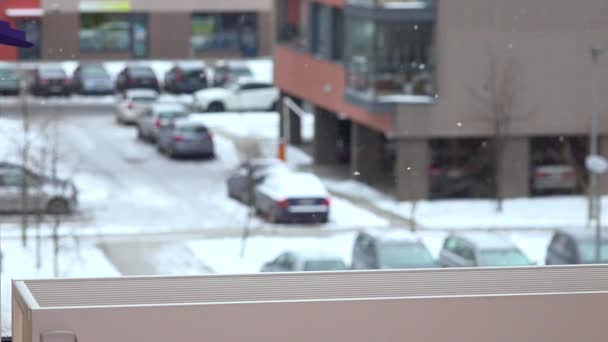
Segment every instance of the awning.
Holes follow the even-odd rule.
[[[85,0],[79,2],[79,11],[86,13],[112,12],[129,12],[131,9],[131,0],[105,0],[101,1],[97,0]]]
[[[8,8],[5,13],[9,17],[39,17],[43,16],[44,12],[42,8]]]

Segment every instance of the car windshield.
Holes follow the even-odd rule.
[[[343,261],[339,260],[333,260],[309,260],[304,263],[304,271],[335,271],[346,270],[346,266]]]
[[[579,244],[579,251],[581,259],[584,263],[596,263],[596,245],[595,241],[581,241]],[[604,240],[601,244],[600,253],[601,261],[604,263],[608,263],[608,242]]]
[[[17,79],[17,75],[16,74],[13,70],[9,69],[0,69],[0,80],[15,80]]]
[[[531,264],[527,257],[517,250],[483,250],[479,252],[479,266],[493,267],[508,266],[526,266]]]
[[[416,266],[428,266],[433,264],[434,262],[433,258],[426,247],[418,243],[404,242],[384,242],[379,245],[378,252],[380,264],[386,268],[400,268]]]
[[[252,76],[252,73],[250,69],[249,68],[241,67],[233,67],[229,69],[231,73],[235,75],[236,76]]]
[[[180,131],[184,133],[194,133],[198,134],[207,133],[208,131],[206,127],[200,126],[182,126],[184,127],[180,127],[179,130]]]
[[[129,70],[129,74],[134,77],[138,77],[147,78],[155,77],[155,75],[152,69],[148,68],[130,68]]]
[[[60,69],[40,69],[40,74],[42,77],[51,78],[62,78],[66,76],[66,72]]]
[[[136,102],[145,103],[150,103],[156,101],[156,97],[147,97],[137,96],[135,97],[131,97],[132,101]]]
[[[162,118],[178,118],[187,117],[188,115],[188,113],[180,111],[173,111],[169,110],[167,111],[163,111],[159,112],[159,117]]]
[[[107,71],[104,68],[100,67],[85,67],[87,68],[83,68],[82,73],[85,77],[107,77],[108,75]]]

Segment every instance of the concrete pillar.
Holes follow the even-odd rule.
[[[502,157],[498,164],[499,169],[497,175],[498,188],[501,192],[504,198],[528,197],[530,193],[530,141],[528,137],[513,137],[509,138],[505,138],[504,143]]]
[[[339,121],[337,117],[334,113],[329,112],[317,107],[314,111],[315,116],[314,127],[313,156],[315,164],[321,165],[326,164],[338,164],[338,159],[337,147],[338,127]]]
[[[396,156],[394,175],[396,179],[398,200],[407,201],[427,199],[430,191],[429,174],[428,174],[431,161],[431,157],[429,141],[424,139],[400,139],[395,142]]]
[[[355,179],[371,184],[376,184],[383,177],[382,166],[383,140],[383,134],[353,122],[351,124],[351,145],[350,150],[351,158],[350,169]]]
[[[301,124],[301,120],[299,116],[291,111],[290,112],[290,144],[295,145],[301,145],[302,143]],[[277,110],[279,114],[279,133],[282,137],[284,128],[283,119],[283,110],[282,112],[283,105],[282,98],[287,95],[283,93],[280,98]],[[291,97],[298,105],[302,107],[302,101],[293,97]]]

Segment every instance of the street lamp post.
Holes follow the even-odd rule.
[[[589,225],[591,229],[595,228],[595,256],[596,262],[600,262],[601,258],[601,204],[600,181],[600,175],[606,172],[606,160],[600,156],[599,149],[598,133],[599,129],[599,69],[598,61],[600,56],[608,51],[608,48],[603,48],[591,47],[592,67],[592,105],[590,121],[589,150],[589,155],[586,161],[586,165],[589,172],[590,181],[589,198]]]

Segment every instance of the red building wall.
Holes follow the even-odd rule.
[[[297,52],[287,47],[276,46],[275,51],[274,71],[275,82],[279,88],[287,93],[344,116],[354,121],[378,131],[387,133],[391,131],[391,117],[387,114],[371,114],[360,108],[345,102],[343,94],[345,86],[345,70],[342,66],[321,60],[304,53]]]
[[[6,10],[9,8],[41,8],[40,0],[0,0],[0,20],[9,22],[13,28],[16,24],[16,23],[19,18],[11,18],[6,15]],[[0,60],[17,60],[17,48],[13,47],[4,46],[0,45]]]

